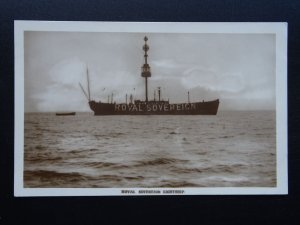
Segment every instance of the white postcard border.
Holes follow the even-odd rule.
[[[14,196],[120,196],[153,195],[257,195],[288,194],[287,147],[287,23],[223,23],[173,22],[110,22],[85,22],[41,21],[15,21],[15,103],[14,154]],[[54,31],[77,32],[121,32],[164,33],[271,33],[276,34],[276,133],[277,187],[220,187],[198,188],[94,188],[24,188],[23,182],[24,160],[24,31]]]

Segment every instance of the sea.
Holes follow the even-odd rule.
[[[276,187],[276,111],[221,111],[215,116],[191,115],[186,116],[176,115],[95,116],[91,113],[78,113],[74,116],[57,116],[53,113],[25,113],[24,140],[24,187],[29,188],[41,187],[50,188],[97,188],[156,187],[180,188],[187,187]]]

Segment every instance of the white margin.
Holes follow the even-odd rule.
[[[271,22],[273,23],[227,23],[223,23],[173,22],[98,22],[30,21],[15,21],[14,25],[15,63],[15,124],[14,133],[15,137],[14,142],[14,196],[128,196],[161,195],[259,195],[288,194],[287,146],[287,23]],[[276,136],[277,176],[277,186],[264,188],[258,187],[222,187],[200,188],[97,188],[24,188],[23,183],[24,159],[24,31],[53,31],[76,32],[114,32],[159,33],[271,33],[276,34]],[[184,194],[168,194],[162,193],[167,190],[176,191],[174,190],[184,191]],[[140,194],[141,189],[143,191],[160,191],[160,194]],[[120,191],[126,190],[130,193],[125,194]]]

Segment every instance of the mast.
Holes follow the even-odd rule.
[[[161,90],[160,86],[159,88],[158,86],[158,91],[159,101],[160,103]]]
[[[134,95],[130,94],[130,104],[134,103],[133,102],[133,96]]]
[[[88,88],[87,92],[89,93],[86,93],[86,92],[81,84],[80,82],[79,85],[82,91],[89,102],[91,101],[90,92],[90,84],[89,79],[88,68],[86,65],[87,80],[87,90]]]
[[[188,90],[188,103],[190,103],[190,95]]]
[[[148,54],[147,53],[149,49],[149,45],[148,47],[147,42],[148,39],[146,35],[144,38],[145,44],[143,45],[144,55],[144,59],[145,61],[143,67],[142,65],[142,69],[141,76],[145,78],[145,102],[148,102],[148,77],[151,77],[150,67],[147,61]]]
[[[90,102],[91,97],[90,99],[90,84],[89,79],[88,66],[87,68],[87,78],[88,92],[88,99]]]

